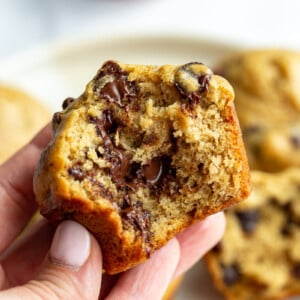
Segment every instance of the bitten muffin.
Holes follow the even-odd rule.
[[[281,299],[290,295],[300,294],[300,172],[300,168],[291,168],[278,173],[266,173],[259,171],[252,171],[251,175],[252,179],[253,190],[249,198],[226,212],[227,226],[223,239],[205,258],[210,271],[217,287],[229,300],[254,300]]]
[[[0,138],[1,142],[0,153],[0,163],[6,160],[10,156],[24,145],[33,137],[35,133],[48,123],[51,119],[51,115],[49,110],[36,99],[32,96],[17,88],[0,84]]]
[[[102,249],[104,260],[104,268],[108,274],[112,274],[124,271],[149,258],[152,252],[162,246],[177,233],[198,220],[232,205],[247,197],[250,189],[248,165],[233,104],[233,90],[226,80],[213,74],[207,67],[199,63],[191,63],[180,66],[162,66],[126,65],[111,61],[107,61],[103,65],[94,78],[87,86],[83,95],[76,99],[68,98],[63,103],[63,111],[55,114],[53,118],[54,138],[43,153],[34,178],[34,190],[42,214],[51,221],[58,222],[64,219],[73,219],[85,225],[98,239]]]
[[[299,88],[300,80],[300,53],[294,51],[269,49],[271,50],[251,50],[236,54],[228,58],[217,67],[219,73],[227,79],[232,85],[235,91],[236,97],[235,105],[242,130],[250,166],[253,169],[258,169],[266,171],[279,171],[292,166],[300,166],[300,92]]]

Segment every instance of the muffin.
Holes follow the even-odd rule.
[[[228,300],[253,300],[257,299],[266,300],[282,299],[291,295],[300,294],[300,174],[300,168],[290,168],[281,172],[273,173],[268,173],[260,171],[252,171],[251,175],[253,186],[253,190],[249,198],[226,212],[227,226],[223,239],[215,248],[206,255],[205,259],[209,270],[217,287]]]
[[[249,160],[250,168],[255,169],[272,172],[280,171],[292,166],[300,166],[300,92],[299,88],[300,80],[300,53],[295,51],[269,49],[265,50],[251,50],[235,54],[225,59],[217,68],[219,73],[227,79],[234,88],[236,96],[236,108],[245,143],[247,153]]]
[[[88,83],[85,91],[78,99],[68,98],[63,103],[63,111],[53,114],[53,139],[42,155],[34,176],[34,190],[42,214],[52,222],[58,222],[65,219],[72,219],[84,224],[95,236],[101,245],[105,271],[110,274],[122,272],[149,258],[152,252],[161,247],[176,234],[195,222],[234,204],[248,196],[250,190],[249,170],[238,123],[233,104],[233,90],[227,81],[221,77],[214,75],[210,69],[201,63],[190,63],[179,66],[166,65],[162,66],[128,65],[112,61],[104,63],[92,81]]]
[[[15,87],[11,87],[0,84],[0,138],[2,142],[0,149],[0,162],[4,162],[5,160],[29,141],[33,137],[35,133],[48,123],[51,119],[50,111],[35,98],[27,93]]]

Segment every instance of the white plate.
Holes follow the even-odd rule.
[[[161,64],[170,63],[177,64],[195,61],[202,62],[210,66],[214,66],[219,59],[240,48],[237,46],[209,40],[189,37],[161,36],[133,36],[86,40],[79,40],[62,45],[46,46],[10,59],[0,64],[0,81],[20,87],[35,95],[50,107],[52,111],[60,110],[63,99],[69,96],[77,97],[83,92],[85,85],[93,76],[104,60],[116,59],[126,63]],[[176,299],[201,300],[213,300],[222,299],[214,289],[208,275],[200,261],[187,275],[180,289]]]
[[[16,85],[36,95],[49,106],[52,110],[56,110],[60,109],[62,100],[69,96],[75,97],[82,93],[86,84],[93,76],[103,61],[110,59],[116,59],[128,63],[159,64],[172,63],[177,64],[192,61],[199,61],[211,65],[215,63],[219,58],[237,48],[234,46],[207,40],[196,39],[189,37],[163,36],[133,36],[82,40],[72,41],[61,45],[43,46],[37,49],[10,59],[4,62],[0,63],[0,80],[9,83]]]

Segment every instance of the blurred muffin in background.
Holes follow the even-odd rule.
[[[24,145],[45,125],[51,120],[51,115],[49,110],[36,99],[30,95],[16,88],[3,85],[0,84],[0,138],[1,142],[0,153],[0,163],[4,162],[11,155]]]
[[[257,300],[285,299],[290,295],[300,295],[300,206],[300,168],[290,168],[280,172],[273,173],[258,171],[252,171],[253,192],[249,198],[226,212],[227,225],[223,239],[205,258],[210,272],[217,288],[229,300]]]
[[[291,166],[300,166],[300,53],[295,51],[270,49],[268,50],[251,50],[236,54],[223,61],[218,67],[218,72],[228,80],[234,88],[236,96],[235,103],[240,123],[242,130],[251,169],[259,169],[272,172],[282,170]]]

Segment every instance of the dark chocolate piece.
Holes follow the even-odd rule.
[[[65,109],[72,103],[76,100],[75,99],[71,97],[69,97],[65,99],[62,104],[62,108]]]
[[[108,110],[103,112],[103,116],[101,119],[94,117],[89,117],[89,121],[95,124],[97,132],[103,139],[102,145],[105,151],[104,154],[105,158],[112,164],[108,171],[111,175],[113,181],[121,188],[129,188],[132,190],[136,190],[139,185],[146,185],[157,186],[165,176],[169,173],[171,174],[170,162],[170,158],[164,157],[158,157],[154,158],[144,165],[136,162],[131,162],[132,154],[124,150],[119,144],[118,148],[114,143],[113,136],[118,129],[118,123],[113,119],[113,115],[111,111]]]
[[[96,77],[97,84],[94,88],[94,92],[99,95],[103,99],[109,102],[118,104],[120,107],[124,107],[132,99],[137,96],[138,90],[135,82],[128,80],[128,74],[122,71],[116,63],[112,61],[107,61],[102,67],[100,71]]]
[[[140,231],[141,235],[141,236],[146,243],[149,243],[151,238],[151,233],[150,229],[151,225],[150,218],[151,220],[151,214],[147,211],[143,209],[142,204],[142,203],[138,201],[134,203],[133,202],[128,194],[127,193],[124,197],[123,202],[120,207],[121,211],[120,210],[120,214],[122,218],[125,223],[128,223],[135,227],[136,230]]]
[[[52,118],[52,123],[55,125],[61,124],[60,123],[62,120],[62,116],[60,112],[55,112]]]
[[[259,220],[259,212],[256,210],[248,210],[246,211],[238,211],[236,212],[236,216],[237,216],[241,226],[244,232],[248,233],[252,233],[255,229]]]
[[[201,70],[195,70],[195,65],[205,66],[201,63],[193,62],[194,63],[189,63],[179,67],[174,77],[175,79],[175,85],[178,90],[183,97],[188,100],[188,103],[192,105],[200,104],[203,108],[206,108],[210,105],[206,101],[202,96],[208,91],[209,84],[210,78],[211,80],[212,73],[206,73]]]
[[[159,157],[157,157],[153,159],[147,164],[142,166],[142,172],[145,178],[147,183],[149,183],[153,185],[160,181],[161,178],[163,174],[163,163],[161,158]]]
[[[233,264],[234,265],[224,266],[223,267],[223,280],[225,284],[229,286],[234,284],[239,281],[239,280],[241,276],[239,269],[237,265]]]
[[[87,176],[86,172],[83,170],[78,166],[75,166],[71,167],[68,171],[69,175],[73,177],[75,178],[73,179],[80,181],[84,180]]]

